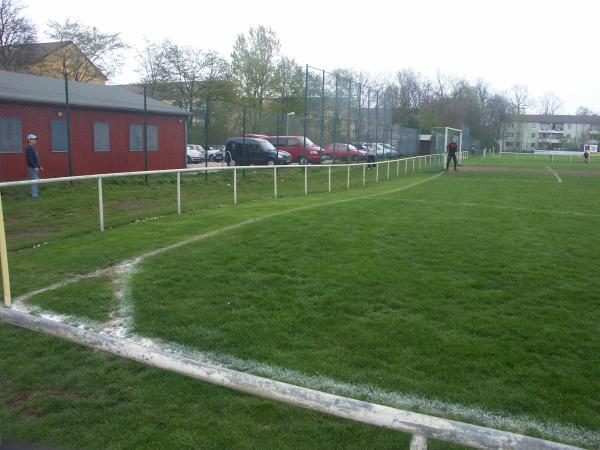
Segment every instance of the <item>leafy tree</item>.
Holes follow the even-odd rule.
[[[0,0],[0,68],[4,70],[18,70],[22,68],[27,56],[27,48],[22,45],[35,42],[36,38],[36,29],[32,22],[22,15],[24,7],[16,0]]]
[[[63,47],[61,57],[62,68],[69,78],[76,81],[86,82],[94,79],[97,75],[95,68],[97,68],[108,78],[117,73],[121,66],[124,57],[123,51],[129,47],[121,39],[119,33],[102,33],[95,27],[90,27],[68,19],[62,23],[54,21],[47,23],[50,29],[49,36],[54,39],[63,42],[73,42],[83,54],[76,51],[70,46]]]
[[[250,29],[247,35],[242,34],[238,35],[231,54],[231,76],[241,95],[249,106],[262,110],[265,99],[275,93],[276,70],[280,48],[280,43],[274,31],[263,26]]]

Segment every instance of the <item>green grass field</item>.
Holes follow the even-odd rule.
[[[327,173],[316,168],[309,197],[303,197],[303,173],[296,169],[280,184],[280,199],[272,200],[272,177],[249,171],[239,205],[232,206],[226,178],[186,178],[186,214],[173,216],[172,182],[160,179],[150,186],[124,183],[113,186],[115,198],[156,196],[145,216],[140,205],[138,223],[129,226],[132,211],[113,209],[115,223],[104,233],[90,232],[87,221],[78,219],[95,198],[92,188],[65,188],[75,217],[43,245],[34,247],[21,230],[31,212],[19,204],[25,194],[10,196],[6,212],[15,241],[10,253],[12,288],[17,297],[68,278],[108,268],[147,252],[215,231],[214,235],[141,259],[132,273],[104,272],[22,300],[23,306],[37,313],[69,314],[72,320],[105,328],[115,318],[126,318],[129,333],[187,352],[197,352],[225,366],[357,398],[593,448],[600,448],[600,280],[595,276],[600,220],[600,178],[584,163],[553,163],[563,182],[545,168],[549,162],[471,158],[460,172],[440,175],[432,169],[386,181],[386,171],[380,168],[380,184],[369,170],[367,186],[362,188],[362,170],[351,172],[351,190],[346,190],[346,168],[336,168],[334,193],[326,193]],[[273,448],[406,448],[409,436],[346,422],[210,386],[0,324],[0,437],[72,448],[178,448],[182,447]],[[38,207],[48,214],[59,204],[60,189],[47,189],[49,200]],[[430,448],[458,448],[434,441]]]

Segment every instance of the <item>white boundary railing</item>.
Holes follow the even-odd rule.
[[[412,434],[410,450],[426,450],[429,438],[482,449],[547,450],[576,450],[576,447],[503,431],[440,418],[344,397],[289,384],[209,364],[145,347],[138,344],[10,309],[10,290],[2,205],[2,200],[0,195],[0,251],[6,308],[0,307],[0,321],[16,326],[39,332],[148,365],[247,393],[358,422]],[[181,173],[226,170],[233,170],[234,185],[239,167],[225,168],[184,169],[97,175],[63,178],[0,183],[0,187],[21,186],[79,180],[97,179],[101,230],[103,229],[103,211],[102,178],[172,173],[177,173],[177,213],[181,213],[180,185]],[[396,163],[396,176],[400,175],[401,161],[404,161],[404,174],[408,172],[408,161],[412,159],[412,170],[439,160],[443,164],[444,155],[436,154],[377,163],[377,181],[379,181],[379,165],[387,164],[386,178],[390,177],[391,165]],[[274,171],[274,197],[277,198],[277,170],[283,166],[255,166],[255,168],[266,168]],[[340,166],[325,165],[328,169],[329,191],[331,191],[331,168]],[[308,169],[305,165],[305,194],[307,194]],[[363,166],[363,186],[365,183],[365,163],[351,166]],[[237,188],[234,187],[234,204],[237,202]],[[463,152],[463,157],[468,159],[468,152]],[[349,177],[346,188],[350,188]]]
[[[533,158],[534,161],[543,158],[552,162],[555,162],[555,157],[560,157],[557,159],[564,162],[567,157],[570,164],[573,160],[573,158],[577,159],[581,159],[583,152],[570,152],[548,151],[522,152],[512,152],[500,151],[498,154],[498,158],[501,160],[503,155],[514,155],[514,159],[518,160],[521,155],[521,157],[525,156],[529,159]]]
[[[0,307],[0,321],[16,326],[39,332],[158,368],[261,397],[367,424],[411,434],[410,450],[426,450],[429,439],[444,441],[481,449],[498,450],[574,450],[576,447],[512,433],[375,404],[285,383],[179,356],[143,346],[124,339],[120,339],[6,308]]]
[[[229,166],[160,170],[112,173],[18,181],[4,182],[0,183],[0,189],[44,184],[53,184],[74,181],[97,180],[99,229],[102,233],[105,229],[105,222],[103,190],[103,180],[114,178],[155,175],[176,174],[176,208],[177,214],[182,214],[181,199],[181,174],[190,173],[201,173],[229,171],[233,173],[233,203],[237,205],[238,197],[237,174],[239,170],[250,169],[273,170],[273,197],[278,198],[277,172],[281,170],[304,168],[304,194],[309,195],[309,171],[311,167],[328,169],[328,192],[332,192],[332,168],[343,168],[345,165],[335,164],[323,164],[313,166],[286,165],[250,166]],[[350,176],[352,167],[362,167],[363,172],[362,185],[366,185],[366,167],[371,164],[376,165],[376,183],[380,182],[380,165],[387,165],[387,178],[389,181],[391,165],[396,164],[397,168],[396,173],[398,177],[400,173],[400,166],[404,161],[404,174],[408,174],[409,161],[412,161],[412,172],[417,171],[416,164],[418,160],[418,171],[424,166],[434,167],[443,164],[444,155],[438,154],[411,157],[394,160],[381,161],[370,163],[355,163],[347,165],[347,189],[350,189]],[[2,197],[0,191],[0,261],[4,293],[4,304],[10,308],[11,299],[6,239],[3,216]],[[468,158],[468,152],[464,152],[464,158]]]

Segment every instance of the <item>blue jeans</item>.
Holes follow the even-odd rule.
[[[37,171],[34,169],[30,167],[28,167],[28,171],[30,180],[35,180],[39,179],[39,175]],[[32,184],[31,187],[31,194],[32,198],[37,198],[38,196],[38,184]]]

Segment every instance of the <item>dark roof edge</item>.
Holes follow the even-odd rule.
[[[108,111],[115,111],[143,113],[144,109],[137,109],[121,107],[114,107],[100,106],[88,104],[71,103],[68,105],[72,108],[90,109]],[[61,106],[66,107],[65,102],[37,101],[31,101],[18,98],[11,98],[3,97],[5,98],[0,98],[0,100],[12,103],[28,103],[36,105],[49,106]],[[175,111],[169,112],[171,111],[157,110],[148,108],[147,112],[152,114],[163,115],[167,115],[179,117],[186,117],[194,115],[188,111],[182,110],[179,112]]]

